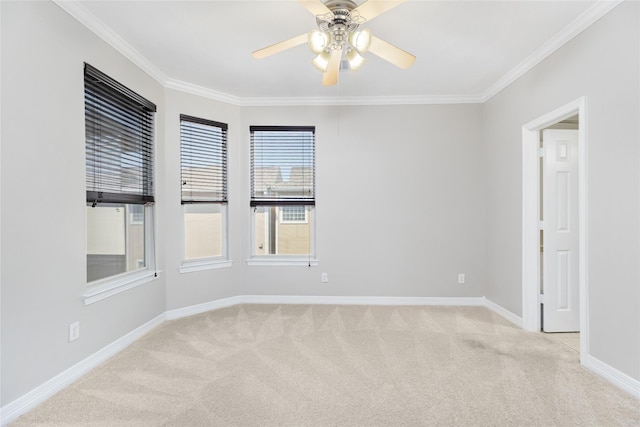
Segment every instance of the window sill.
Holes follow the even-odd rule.
[[[319,262],[316,258],[300,257],[285,257],[276,256],[272,257],[256,257],[247,259],[247,265],[254,266],[317,266]]]
[[[232,267],[232,261],[225,259],[198,259],[200,260],[182,261],[179,269],[180,273],[185,273],[206,270],[214,269]]]
[[[151,271],[145,269],[144,271],[136,272],[112,278],[108,278],[97,282],[91,285],[89,289],[83,295],[84,305],[89,305],[115,295],[144,284],[154,280],[159,272]]]

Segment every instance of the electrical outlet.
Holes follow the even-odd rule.
[[[75,322],[69,325],[69,342],[76,341],[79,337],[79,332],[80,334],[79,327],[79,322]]]
[[[328,274],[326,273],[322,273],[321,276],[321,282],[324,283],[328,283]]]
[[[464,273],[460,273],[459,275],[458,273],[458,284],[464,284],[466,279],[465,275]]]

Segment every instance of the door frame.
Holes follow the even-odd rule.
[[[588,340],[589,334],[587,262],[588,251],[587,240],[587,182],[586,97],[583,96],[536,119],[522,126],[522,190],[523,194],[522,207],[522,322],[524,330],[533,331],[540,331],[541,322],[540,303],[540,235],[539,231],[540,183],[540,167],[538,151],[541,131],[545,128],[577,114],[579,118],[578,141],[578,171],[579,273],[580,313],[580,360],[585,362],[588,351]]]

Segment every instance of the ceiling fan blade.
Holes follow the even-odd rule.
[[[415,56],[379,38],[372,35],[371,38],[371,42],[368,51],[393,64],[400,68],[405,69],[409,68],[415,62],[416,58]]]
[[[257,50],[252,53],[252,56],[257,59],[261,59],[299,45],[307,42],[308,38],[308,34],[304,34],[278,43],[277,43],[261,49]]]
[[[340,64],[342,56],[342,50],[334,49],[331,54],[327,68],[323,75],[322,85],[327,86],[335,85],[338,80]]]
[[[332,12],[319,0],[297,0],[299,3],[315,16],[319,15],[323,15],[327,13]]]
[[[359,12],[361,16],[369,21],[374,18],[391,9],[405,2],[405,0],[368,0],[356,8],[354,10]]]

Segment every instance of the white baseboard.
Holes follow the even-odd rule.
[[[483,297],[370,297],[348,296],[301,296],[279,295],[241,295],[186,307],[167,311],[166,316],[167,320],[173,320],[239,304],[324,304],[347,305],[432,305],[455,306],[481,306],[485,305]]]
[[[484,297],[373,297],[351,296],[298,296],[276,295],[247,295],[240,297],[240,303],[249,304],[324,304],[347,305],[417,305],[466,306],[484,306]]]
[[[495,303],[489,299],[485,298],[485,306],[496,313],[520,328],[523,329],[523,321],[522,317],[516,315],[510,311]]]
[[[588,369],[637,398],[640,399],[640,381],[633,378],[619,371],[589,354],[587,357],[582,362],[583,366]]]
[[[35,407],[84,375],[105,361],[117,354],[151,330],[163,323],[166,319],[165,312],[127,334],[95,353],[17,399],[1,408],[0,409],[0,424],[4,426]]]
[[[233,297],[210,301],[209,302],[181,308],[177,309],[169,310],[165,313],[167,320],[173,320],[207,312],[213,310],[232,306],[234,305],[243,303],[243,296],[235,296]]]

